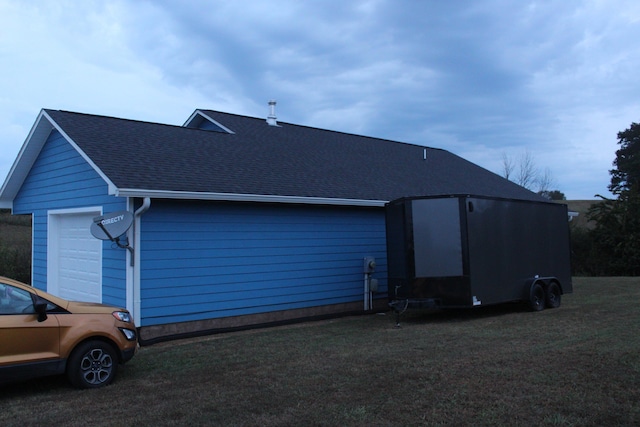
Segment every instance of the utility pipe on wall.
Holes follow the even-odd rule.
[[[364,310],[367,311],[370,309],[369,300],[369,288],[368,284],[369,280],[369,274],[365,272],[364,277]]]
[[[144,197],[142,206],[135,211],[134,216],[134,256],[136,261],[134,265],[132,259],[132,265],[134,266],[133,277],[133,296],[134,308],[133,313],[136,326],[140,327],[141,320],[140,313],[141,308],[140,281],[140,258],[141,260],[140,251],[141,253],[140,247],[141,235],[140,230],[141,216],[150,209],[151,201],[150,197]]]
[[[364,260],[363,271],[364,269],[364,310],[367,311],[372,309],[372,305],[371,278],[376,266],[375,258],[371,257],[365,257]]]

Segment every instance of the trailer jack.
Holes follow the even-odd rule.
[[[416,299],[405,298],[403,299],[395,299],[387,304],[394,310],[396,317],[396,323],[395,327],[400,329],[400,316],[406,311],[410,308],[425,309],[436,309],[441,308],[441,299],[428,298]]]
[[[395,328],[401,328],[400,322],[400,318],[401,314],[405,312],[407,309],[409,304],[409,300],[407,299],[403,299],[405,300],[395,300],[389,303],[389,306],[393,309],[395,314],[396,320]]]

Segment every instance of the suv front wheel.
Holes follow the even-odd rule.
[[[73,352],[68,362],[67,369],[67,375],[71,383],[75,386],[81,388],[96,388],[108,385],[112,382],[116,375],[118,363],[116,353],[111,345],[102,341],[92,340],[80,344]]]

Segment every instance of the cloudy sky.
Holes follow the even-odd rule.
[[[609,172],[617,147],[617,133],[640,121],[640,5],[637,0],[467,0],[307,0],[249,0],[245,1],[189,0],[99,0],[0,0],[0,184],[8,172],[42,107],[181,125],[197,107],[257,117],[267,116],[269,99],[276,99],[279,121],[384,138],[445,149],[502,175],[505,155],[515,163],[528,153],[541,171],[548,170],[556,187],[570,199],[591,199],[596,194],[608,195]]]

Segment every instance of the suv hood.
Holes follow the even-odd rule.
[[[96,313],[109,314],[115,311],[127,311],[125,309],[108,305],[96,303],[81,302],[69,301],[66,308],[69,312],[74,313],[86,313],[84,314],[92,313]]]

